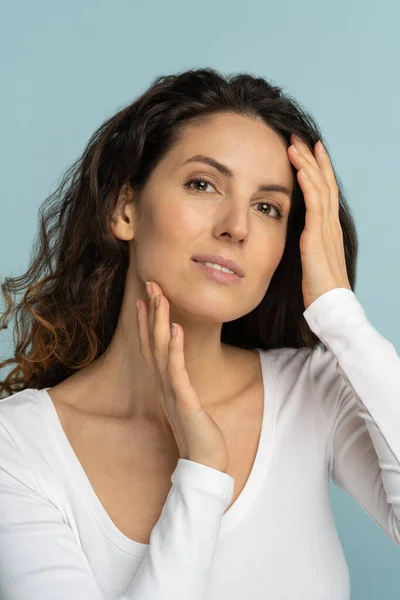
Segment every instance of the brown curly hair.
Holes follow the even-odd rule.
[[[87,365],[105,351],[113,336],[119,316],[129,259],[128,242],[117,238],[109,227],[122,186],[127,185],[140,192],[157,164],[178,140],[183,126],[215,113],[233,112],[251,117],[260,117],[290,145],[290,132],[298,134],[312,148],[322,136],[315,122],[294,99],[267,80],[246,73],[224,76],[212,68],[203,68],[157,77],[145,92],[102,124],[92,136],[82,154],[66,171],[55,192],[45,199],[39,211],[41,225],[28,271],[19,277],[7,278],[1,286],[7,309],[0,316],[0,329],[7,329],[7,322],[14,315],[14,356],[0,363],[0,368],[15,364],[5,379],[0,381],[0,396],[12,394],[27,388],[52,387]],[[305,201],[296,176],[296,169],[292,166],[294,188],[284,253],[261,303],[251,313],[222,325],[221,342],[244,348],[270,349],[284,347],[325,347],[309,327],[303,316],[304,308],[301,286],[301,264],[299,241],[305,222]],[[350,285],[354,291],[358,246],[357,235],[352,215],[344,197],[341,184],[336,175],[339,192],[339,217],[342,229],[346,263]],[[19,303],[11,297],[22,290],[23,296]],[[140,193],[135,207],[140,212]]]

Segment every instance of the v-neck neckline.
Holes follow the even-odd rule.
[[[261,366],[263,389],[263,412],[261,428],[257,450],[251,471],[241,492],[233,504],[222,516],[219,538],[223,537],[240,521],[256,498],[265,481],[272,453],[276,414],[275,382],[273,370],[273,362],[268,351],[257,348]],[[144,556],[150,544],[141,543],[129,538],[116,526],[100,501],[63,428],[56,409],[48,392],[51,387],[35,390],[45,409],[51,428],[55,433],[59,444],[70,468],[72,479],[78,484],[78,488],[91,512],[110,539],[125,551],[136,556]]]

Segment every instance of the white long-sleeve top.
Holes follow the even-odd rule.
[[[47,388],[22,390],[0,401],[0,599],[5,600],[244,600],[350,600],[350,577],[330,506],[329,479],[348,492],[393,541],[400,547],[400,359],[394,347],[370,323],[353,291],[338,287],[317,298],[303,314],[311,329],[328,348],[286,348],[267,351],[259,349],[265,394],[261,434],[253,468],[241,494],[226,513],[233,495],[234,480],[229,474],[180,458],[171,477],[172,485],[160,517],[152,531],[149,544],[143,544],[126,537],[111,520],[96,495],[62,427]]]

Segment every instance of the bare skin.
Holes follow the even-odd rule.
[[[131,539],[147,543],[171,487],[170,477],[176,466],[179,452],[165,414],[157,401],[154,385],[140,351],[135,303],[137,296],[147,300],[145,281],[156,281],[170,302],[170,320],[180,324],[184,333],[185,365],[192,385],[225,435],[230,457],[228,472],[235,480],[234,502],[243,488],[253,465],[261,428],[263,393],[259,355],[255,352],[222,344],[220,340],[222,324],[248,313],[261,302],[284,252],[290,201],[282,192],[256,191],[260,184],[277,183],[293,190],[293,180],[285,142],[261,121],[229,113],[212,117],[197,128],[187,128],[180,142],[156,167],[143,193],[141,215],[137,215],[130,193],[122,193],[112,224],[112,231],[118,238],[129,241],[130,262],[119,320],[111,343],[102,356],[49,391],[64,429],[97,495],[116,526]],[[203,275],[191,261],[193,254],[220,253],[233,258],[246,270],[239,286],[221,284]],[[232,169],[234,179],[222,174],[216,168],[201,162],[182,163],[196,154],[210,156]],[[200,176],[207,178],[210,183],[194,183],[188,188],[185,183]],[[274,203],[281,207],[283,219],[279,222]]]
[[[176,467],[179,457],[178,449],[173,438],[164,436],[161,429],[152,424],[99,415],[82,411],[71,403],[72,395],[63,388],[65,381],[49,391],[64,430],[97,496],[116,527],[129,538],[141,543],[149,544],[151,532],[159,518],[171,487],[171,476]],[[229,451],[230,461],[226,472],[235,479],[234,493],[227,511],[236,500],[246,483],[255,459],[261,428],[263,409],[263,390],[259,358],[257,353],[247,350],[238,349],[237,362],[239,372],[246,375],[246,380],[240,387],[236,396],[214,404],[208,410],[223,432]]]

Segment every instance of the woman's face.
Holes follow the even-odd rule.
[[[202,125],[186,126],[180,142],[167,154],[154,170],[143,192],[141,212],[134,224],[134,238],[130,246],[130,266],[142,282],[155,280],[173,306],[177,317],[190,314],[191,319],[210,320],[221,323],[236,319],[253,310],[262,300],[284,252],[293,183],[293,175],[284,140],[262,121],[231,113],[212,115]],[[221,283],[206,275],[191,259],[194,255],[207,253],[221,254],[233,259],[243,267],[245,274],[237,285]],[[230,169],[231,176],[200,160],[191,160],[196,154],[209,157]],[[289,189],[290,197],[283,192],[258,190],[261,185],[278,184]],[[275,204],[282,211],[282,217],[280,221]],[[207,182],[190,181],[203,177]]]

